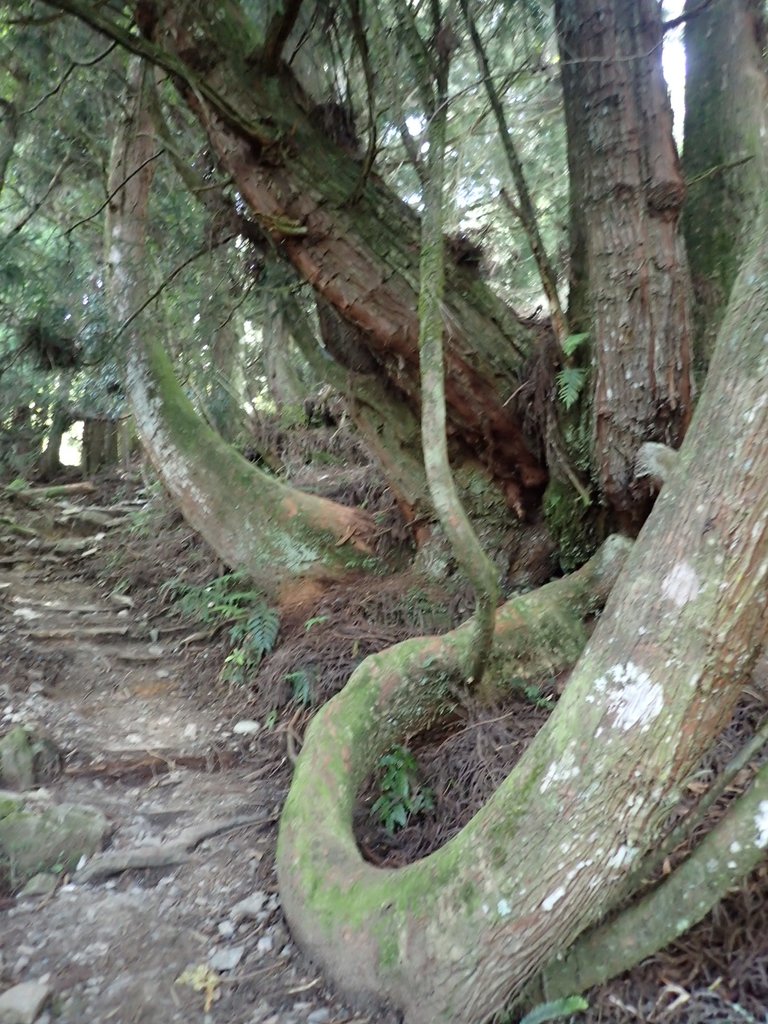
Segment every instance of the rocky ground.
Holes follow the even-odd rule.
[[[0,1024],[17,1021],[70,1024],[343,1024],[396,1024],[393,1016],[360,1014],[338,1001],[292,943],[280,910],[274,867],[276,825],[305,721],[326,690],[302,703],[284,682],[288,667],[299,662],[340,687],[361,655],[401,638],[403,613],[415,629],[437,628],[423,617],[435,613],[430,597],[378,584],[352,601],[333,595],[308,627],[303,620],[264,666],[257,689],[222,685],[219,674],[226,648],[223,634],[179,616],[161,583],[169,578],[206,579],[218,568],[192,532],[157,509],[141,487],[111,484],[101,493],[63,495],[51,500],[20,496],[0,511],[0,738],[22,724],[46,751],[27,802],[42,811],[65,804],[88,805],[105,816],[104,851],[33,883],[36,894],[20,895],[13,878],[0,882]],[[768,880],[761,870],[682,943],[589,997],[592,1008],[579,1022],[685,1024],[703,1021],[760,1024],[768,1019]],[[548,697],[539,695],[529,707],[464,723],[452,755],[466,775],[461,806],[442,806],[390,850],[370,824],[361,824],[361,844],[375,862],[398,863],[443,841],[487,794],[546,715]],[[728,741],[735,748],[765,712],[765,695],[756,692],[747,701]],[[444,764],[425,749],[422,759],[433,790],[439,795]],[[441,737],[434,747],[444,757],[448,742]]]
[[[32,796],[35,805],[85,804],[103,811],[109,825],[108,850],[60,880],[51,893],[5,899],[0,928],[0,988],[35,982],[41,987],[16,993],[32,1003],[46,993],[38,1024],[216,1022],[220,1024],[314,1024],[370,1020],[343,1007],[324,988],[322,979],[296,954],[281,916],[273,864],[275,826],[288,778],[272,748],[266,763],[259,755],[260,724],[247,717],[243,694],[205,695],[201,682],[217,680],[191,624],[136,608],[131,598],[88,576],[89,559],[104,558],[104,543],[119,549],[119,530],[111,537],[59,538],[48,543],[6,538],[0,564],[0,735],[19,723],[53,743],[61,762]]]

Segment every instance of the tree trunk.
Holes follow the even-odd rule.
[[[279,414],[286,407],[300,407],[307,396],[307,389],[302,383],[295,366],[293,341],[287,320],[277,301],[269,299],[262,327],[262,358],[269,391]]]
[[[672,133],[672,116],[661,68],[661,12],[657,0],[557,0],[556,12],[568,136],[572,221],[572,317],[581,317],[571,327],[591,331],[593,448],[594,469],[599,488],[618,525],[636,531],[647,514],[649,503],[648,483],[636,478],[635,461],[640,443],[651,440],[678,447],[692,414],[688,276],[677,225],[685,192]]]
[[[764,151],[765,114],[768,103],[762,53],[766,44],[761,0],[720,0],[702,9],[698,0],[687,0],[686,11],[690,16],[685,29],[686,59],[686,100],[683,154],[688,193],[683,223],[695,297],[696,369],[700,377],[705,373],[728,298],[743,256],[744,247],[756,219],[768,169]]]
[[[90,416],[83,419],[83,429],[81,459],[81,469],[83,476],[87,478],[106,468],[117,465],[118,461],[118,437],[119,423],[117,419],[106,416]]]
[[[281,254],[343,318],[362,330],[369,350],[394,386],[417,407],[419,390],[417,313],[419,233],[418,216],[374,175],[366,177],[357,157],[329,138],[313,104],[287,67],[264,69],[258,57],[261,41],[236,0],[188,5],[136,3],[136,18],[149,43],[126,33],[85,0],[56,0],[56,4],[171,71],[185,98],[207,132],[222,167],[232,175],[242,199]],[[548,477],[508,399],[519,386],[524,365],[545,328],[523,321],[500,300],[473,270],[451,262],[447,269],[445,314],[448,412],[451,432],[491,470],[510,506],[522,517],[537,505]]]
[[[157,473],[189,523],[198,530],[226,564],[246,570],[269,599],[299,599],[285,593],[302,580],[337,578],[352,569],[370,563],[372,523],[368,514],[293,490],[250,464],[200,420],[175,378],[172,366],[160,343],[150,335],[151,327],[139,319],[128,320],[146,296],[146,219],[153,164],[154,135],[142,96],[139,67],[132,70],[130,114],[122,124],[113,148],[106,233],[108,259],[107,292],[115,324],[123,325],[125,383],[140,439]]]
[[[215,326],[211,332],[211,345],[212,377],[206,400],[206,409],[213,425],[224,440],[232,443],[243,433],[246,423],[241,394],[235,379],[237,374],[240,337],[236,325],[230,317],[225,323]]]
[[[60,458],[63,436],[72,423],[72,417],[69,410],[69,397],[71,382],[71,373],[64,371],[60,377],[53,405],[53,409],[46,447],[40,456],[37,466],[37,475],[41,480],[46,481],[53,479],[62,469]]]
[[[676,469],[666,484],[606,610],[555,711],[504,784],[462,832],[436,853],[402,870],[376,870],[362,861],[350,829],[356,792],[383,751],[436,716],[452,691],[450,683],[466,632],[404,645],[365,661],[343,692],[319,713],[307,736],[281,823],[278,864],[283,905],[297,939],[346,991],[395,1002],[410,1023],[481,1024],[518,997],[527,983],[613,905],[633,864],[654,844],[683,781],[727,721],[767,631],[765,586],[768,581],[768,372],[764,339],[768,331],[768,232],[764,221],[751,255],[737,281],[704,394]],[[533,628],[552,636],[556,616],[543,597]],[[765,844],[764,830],[744,833],[743,844]]]

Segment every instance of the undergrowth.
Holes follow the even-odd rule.
[[[224,682],[236,685],[247,684],[265,656],[274,649],[279,630],[279,612],[268,603],[261,592],[251,587],[248,576],[241,572],[230,572],[202,585],[190,584],[178,577],[168,581],[161,588],[161,593],[171,599],[179,613],[216,628],[229,626],[228,636],[231,648],[224,661],[219,678]]]

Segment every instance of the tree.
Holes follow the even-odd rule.
[[[128,79],[126,102],[128,112],[114,139],[108,188],[109,204],[105,232],[106,293],[116,327],[125,335],[124,379],[141,442],[157,473],[189,522],[200,530],[225,563],[246,569],[268,598],[294,602],[299,599],[291,586],[296,580],[310,585],[300,599],[311,599],[313,580],[334,578],[369,556],[370,519],[363,511],[345,508],[318,497],[297,492],[249,463],[199,418],[174,376],[173,367],[160,342],[136,322],[136,313],[145,303],[148,290],[146,248],[150,188],[154,172],[155,138],[149,107],[150,81],[140,62],[135,60]],[[341,547],[349,542],[351,551]]]
[[[464,694],[474,622],[443,637],[419,639],[364,661],[344,691],[317,716],[307,737],[281,824],[278,863],[283,904],[295,935],[341,987],[370,999],[389,999],[410,1021],[484,1021],[510,1004],[520,1007],[542,986],[555,994],[591,983],[628,963],[630,915],[588,933],[635,885],[682,783],[728,718],[765,635],[768,514],[764,337],[768,334],[768,233],[764,198],[750,195],[761,214],[743,266],[733,285],[706,385],[684,446],[557,708],[504,785],[458,837],[430,857],[401,871],[377,871],[362,861],[349,826],[356,793],[377,758],[392,744],[442,718]],[[680,441],[690,414],[690,335],[685,261],[676,229],[683,193],[659,66],[662,27],[656,3],[621,0],[556,5],[571,178],[571,336],[518,316],[457,256],[447,262],[442,306],[449,430],[456,448],[477,459],[520,515],[535,514],[547,476],[566,481],[580,498],[600,494],[605,521],[635,534],[650,498],[636,463],[644,441]],[[349,327],[376,366],[378,383],[415,408],[418,404],[419,217],[371,168],[375,145],[362,157],[336,111],[329,122],[288,54],[287,40],[312,34],[301,3],[269,10],[261,23],[238,4],[136,3],[131,23],[83,0],[50,0],[169,73],[269,245],[313,287],[321,306]],[[229,509],[208,499],[237,482],[242,464],[201,431],[152,338],[134,336],[126,376],[145,421],[145,440],[185,509],[233,564],[254,568],[281,554],[230,515],[218,538],[214,526]],[[500,609],[485,683],[497,687],[542,665],[573,665],[587,640],[583,619],[601,606],[626,556],[627,540],[611,541],[578,571]],[[684,907],[672,929],[664,913],[645,931],[643,952],[691,924],[768,846],[766,777],[762,772],[722,832],[738,827],[742,856],[728,858],[718,837],[656,891],[656,907]],[[453,49],[455,26],[430,36],[422,8],[403,5],[402,43],[422,89],[439,74],[441,51]],[[148,229],[141,182],[150,132],[133,133],[133,158],[116,161],[122,205],[136,188],[141,209],[124,209],[121,223],[136,255]],[[761,167],[766,139],[765,73],[752,33],[737,48],[760,94],[745,114]],[[364,72],[372,70],[366,39],[377,38],[375,21],[350,2],[348,23]],[[241,499],[269,522],[274,480],[250,474]],[[571,422],[553,403],[556,372],[570,399],[587,399]],[[513,397],[523,387],[540,418],[533,438]],[[331,555],[327,535],[297,569],[300,578]],[[297,505],[293,521],[277,523],[283,537],[312,516],[311,505]],[[419,149],[411,153],[418,179],[430,185]],[[129,277],[118,295],[141,299]],[[704,895],[689,879],[708,871]],[[737,76],[727,73],[722,88],[730,94]],[[693,224],[703,212],[693,204],[686,215]],[[587,463],[574,464],[589,439]],[[537,368],[522,379],[527,357]],[[745,0],[735,11],[755,14]]]

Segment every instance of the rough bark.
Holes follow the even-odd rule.
[[[353,568],[370,563],[369,539],[374,525],[366,513],[296,491],[252,466],[200,419],[176,380],[168,357],[148,326],[138,317],[124,331],[124,377],[140,439],[159,476],[189,523],[198,530],[226,564],[246,570],[270,599],[297,599],[287,594],[299,580],[336,578]],[[123,122],[114,143],[109,186],[110,201],[106,229],[108,298],[115,324],[125,325],[146,294],[145,240],[148,199],[153,170],[154,135],[139,80],[140,69],[135,68],[130,86],[133,95],[131,116]]]
[[[595,473],[602,496],[620,525],[637,529],[648,511],[649,496],[646,484],[635,479],[634,460],[640,443],[651,440],[678,447],[691,416],[691,335],[686,261],[677,226],[685,191],[672,133],[672,116],[661,67],[661,13],[657,0],[558,0],[556,12],[568,136],[572,220],[572,276],[574,329],[590,330],[593,357],[592,405]]]
[[[696,369],[700,376],[707,370],[714,343],[743,254],[744,247],[756,218],[766,175],[764,145],[767,102],[763,52],[766,44],[763,20],[763,4],[758,0],[718,0],[702,9],[697,0],[688,0],[686,11],[690,16],[685,29],[686,63],[686,101],[683,157],[688,189],[683,225],[695,297]]]
[[[46,445],[38,461],[37,468],[37,476],[44,481],[54,478],[62,469],[60,458],[62,441],[64,434],[72,423],[72,418],[69,408],[69,397],[71,382],[71,373],[63,372],[59,380],[54,401]]]
[[[400,871],[378,871],[362,861],[350,831],[355,793],[383,747],[414,731],[450,692],[450,673],[456,658],[457,635],[394,649],[364,663],[349,686],[315,720],[301,756],[281,826],[278,860],[283,904],[297,938],[345,990],[393,1001],[411,1022],[483,1022],[519,996],[526,985],[618,899],[633,864],[653,845],[681,785],[730,715],[766,633],[766,583],[768,579],[768,356],[768,231],[763,228],[736,284],[706,387],[678,463],[659,498],[605,612],[556,709],[505,783],[459,835],[431,856]],[[764,834],[744,834],[744,844],[765,844]]]
[[[81,470],[84,477],[89,477],[103,469],[116,465],[118,461],[118,438],[119,422],[117,418],[104,415],[93,415],[83,419],[83,429],[81,459]]]
[[[740,797],[682,865],[649,894],[621,914],[615,921],[597,928],[578,942],[563,960],[548,967],[542,979],[543,998],[555,999],[585,990],[618,975],[675,940],[700,921],[708,912],[765,859],[768,842],[768,766],[763,766],[748,791]]]

